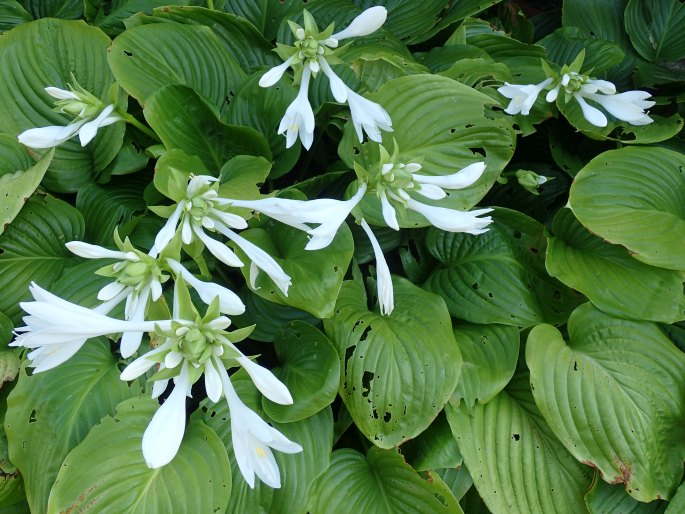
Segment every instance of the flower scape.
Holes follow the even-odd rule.
[[[14,16],[0,21],[0,103],[7,111],[0,132],[1,227],[0,234],[0,332],[5,435],[0,506],[18,512],[244,513],[459,512],[528,513],[585,512],[656,505],[665,512],[685,511],[682,483],[685,451],[685,365],[680,332],[685,318],[683,225],[682,78],[671,76],[685,41],[667,22],[653,30],[670,44],[655,52],[636,29],[651,14],[627,2],[623,43],[600,39],[611,8],[599,4],[588,19],[577,0],[532,16],[529,2],[489,2],[469,7],[438,2],[228,2],[141,8],[135,1],[106,5],[70,2],[54,12],[30,2],[6,7]],[[667,12],[665,0],[644,8]]]

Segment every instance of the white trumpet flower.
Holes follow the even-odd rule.
[[[531,84],[527,85],[516,85],[505,82],[505,85],[498,88],[498,92],[511,100],[505,111],[507,113],[511,115],[519,114],[528,115],[538,96],[542,90],[553,82],[553,78],[549,78],[535,85]]]

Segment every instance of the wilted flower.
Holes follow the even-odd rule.
[[[95,136],[99,129],[125,119],[115,112],[114,104],[106,105],[93,95],[76,84],[68,90],[64,90],[54,87],[46,87],[45,90],[49,95],[58,100],[56,111],[76,117],[68,126],[51,126],[29,129],[18,135],[19,142],[31,148],[40,149],[55,147],[59,145],[78,134],[82,146],[87,145]]]
[[[333,96],[338,103],[349,103],[352,120],[360,142],[363,140],[362,129],[367,132],[370,139],[381,142],[381,130],[392,131],[391,118],[381,106],[362,97],[349,89],[340,77],[335,73],[329,64],[341,62],[334,56],[333,49],[337,47],[340,40],[347,38],[367,35],[379,29],[386,20],[387,12],[383,6],[376,6],[366,10],[354,19],[347,28],[333,35],[334,23],[320,32],[314,19],[308,11],[304,9],[304,27],[289,20],[290,27],[295,37],[294,46],[279,44],[276,51],[284,59],[283,63],[268,70],[259,81],[260,87],[269,87],[277,83],[290,66],[301,72],[299,92],[295,100],[291,103],[279,125],[278,134],[286,134],[286,147],[292,146],[299,135],[303,145],[307,149],[311,148],[314,126],[314,114],[307,98],[309,80],[321,70],[327,76]]]

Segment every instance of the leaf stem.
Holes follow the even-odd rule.
[[[128,113],[123,113],[125,114],[120,114],[126,123],[129,123],[138,129],[142,132],[158,142],[162,142],[161,141],[157,134],[153,130],[148,127],[144,125],[133,116]]]

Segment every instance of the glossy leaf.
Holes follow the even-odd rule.
[[[660,500],[647,503],[638,502],[625,492],[625,488],[620,485],[610,485],[599,478],[598,473],[596,473],[595,480],[592,487],[585,497],[586,504],[591,514],[663,514],[670,503]]]
[[[685,22],[685,7],[682,2],[675,0],[642,1],[630,0],[625,11],[625,28],[637,52],[644,58],[651,61],[676,61],[685,57],[685,35],[681,29]]]
[[[530,332],[526,349],[526,360],[531,371],[531,382],[536,403],[559,439],[576,458],[597,468],[606,482],[625,483],[628,494],[639,501],[647,502],[660,498],[671,498],[683,477],[682,463],[685,458],[685,432],[682,421],[685,417],[685,355],[666,338],[655,324],[625,320],[607,315],[585,303],[574,312],[568,322],[569,342],[565,341],[557,329],[549,325],[539,325]]]
[[[325,321],[326,332],[336,345],[341,365],[340,395],[360,431],[376,445],[382,448],[391,448],[418,435],[427,428],[443,407],[456,386],[460,373],[462,359],[451,329],[451,320],[443,302],[438,296],[425,292],[403,278],[393,278],[395,308],[390,316],[381,316],[376,307],[372,312],[368,309],[366,295],[362,287],[356,282],[345,282],[339,296],[334,318]]]

